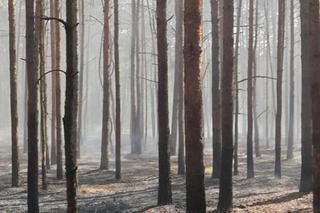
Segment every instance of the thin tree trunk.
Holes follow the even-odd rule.
[[[178,105],[178,136],[179,140],[178,149],[178,175],[185,175],[185,151],[184,146],[185,142],[184,121],[184,83],[183,79],[184,75],[183,49],[183,14],[184,0],[176,0],[175,3],[176,25],[176,35],[175,33],[176,38],[175,51],[176,49],[175,55],[176,59],[175,68],[176,72],[179,76],[178,87],[178,98],[179,96]]]
[[[233,4],[233,0],[224,0],[223,19],[223,55],[222,90],[222,134],[222,168],[221,172],[220,181],[218,211],[221,212],[225,212],[229,211],[232,207],[232,170],[233,148],[233,99],[232,95],[233,81],[233,56],[234,52],[233,47]]]
[[[77,0],[66,0],[66,22],[65,26],[66,34],[66,63],[67,61],[66,69],[66,86],[65,115],[63,119],[64,126],[65,144],[65,160],[67,187],[67,212],[77,212],[77,199],[76,201],[77,193],[77,158],[76,160],[77,152],[76,148],[77,140],[77,133],[78,89],[78,70],[77,63],[78,65],[77,44],[78,39],[77,34],[77,22],[78,24],[77,15]]]
[[[249,0],[249,28],[248,61],[248,71],[247,92],[247,118],[248,122],[247,137],[247,178],[252,178],[254,177],[254,173],[253,152],[253,137],[252,139],[253,133],[253,120],[252,116],[253,102],[253,77],[252,79],[253,73],[253,56],[254,58],[253,51],[253,19],[254,11],[253,0]]]
[[[283,70],[283,66],[284,44],[284,32],[285,10],[285,2],[281,0],[279,0],[278,11],[279,9],[278,16],[278,35],[277,56],[277,110],[276,116],[275,133],[276,131],[275,140],[275,177],[281,178],[281,127],[282,105],[282,86]]]
[[[202,8],[203,4],[202,0],[186,0],[184,10],[184,29],[185,33],[184,46],[184,61],[185,85],[189,85],[185,89],[185,121],[186,155],[186,171],[187,205],[187,212],[197,212],[201,213],[206,211],[204,180],[203,146],[203,111],[202,90],[201,83],[202,79],[201,66],[202,36]]]
[[[320,158],[320,97],[320,73],[319,66],[320,68],[319,57],[319,20],[319,1],[315,0],[309,0],[309,7],[307,13],[309,14],[309,18],[308,39],[310,43],[309,54],[309,69],[312,76],[311,83],[311,94],[312,116],[312,131],[313,153],[313,202],[313,212],[320,212]]]
[[[40,137],[41,143],[41,161],[42,189],[45,190],[47,189],[47,181],[46,160],[46,155],[47,149],[46,151],[47,131],[47,107],[46,86],[46,82],[44,77],[40,82],[40,133],[41,139]],[[44,25],[43,21],[39,18],[37,18],[35,25],[36,34],[38,38],[37,46],[38,50],[39,66],[40,76],[43,76],[45,73],[45,62],[46,58],[45,53],[45,32]],[[40,17],[44,17],[44,8],[45,6],[43,1],[37,0],[36,3],[36,17]]]
[[[10,98],[11,120],[11,132],[12,154],[12,186],[15,187],[19,186],[19,155],[18,134],[18,122],[17,99],[17,85],[16,52],[16,48],[15,44],[16,38],[16,26],[15,15],[14,0],[8,0],[9,26],[9,47],[10,69]]]
[[[234,142],[234,175],[238,175],[239,174],[238,167],[238,127],[239,107],[239,92],[238,77],[239,73],[238,66],[239,53],[240,35],[240,27],[242,11],[242,0],[239,0],[237,12],[237,22],[235,46],[234,63],[234,74],[235,78],[234,82],[235,86],[235,123]]]
[[[114,48],[115,70],[115,80],[116,102],[116,125],[115,129],[116,151],[116,179],[121,179],[121,109],[120,88],[120,71],[119,50],[119,9],[118,0],[114,0]]]
[[[56,158],[57,166],[57,178],[62,180],[63,176],[63,169],[62,148],[62,126],[61,105],[61,88],[60,75],[59,71],[54,73],[55,83],[55,88],[56,92],[55,93],[56,99],[55,103],[56,113],[56,148],[57,160]],[[60,63],[61,59],[60,54],[60,27],[58,22],[55,22],[55,37],[54,35],[55,41],[54,45],[55,51],[55,57],[56,57],[55,61],[55,65],[57,70],[60,70]],[[60,4],[59,0],[55,0],[54,9],[55,18],[56,17],[60,17],[59,12],[60,14]]]
[[[163,205],[168,204],[172,202],[171,182],[170,167],[170,161],[169,138],[169,125],[168,92],[168,65],[167,22],[166,12],[167,4],[167,0],[157,0],[156,12],[157,16],[157,34],[158,56],[158,114],[159,136],[159,176],[158,199],[158,204]]]
[[[294,19],[294,14],[295,16],[294,9],[294,0],[291,0],[290,9],[290,94],[289,115],[288,142],[287,155],[287,159],[292,159],[293,157],[293,148],[294,140],[293,136],[294,120],[294,100],[295,102],[294,96],[294,92],[295,88],[294,81],[295,76],[294,73],[294,59],[295,49],[294,51],[295,45],[295,37],[294,32],[295,34]]]
[[[221,96],[219,87],[220,81],[220,74],[219,55],[220,51],[219,44],[219,28],[218,9],[219,3],[218,5],[218,0],[211,0],[211,8],[212,30],[212,119],[213,125],[212,123],[213,129],[213,167],[212,178],[220,178],[221,162],[221,119],[220,100]]]
[[[80,159],[80,151],[82,140],[82,123],[83,99],[83,93],[84,73],[84,53],[85,33],[85,24],[84,5],[84,0],[80,0],[79,3],[80,11],[79,9],[80,15],[79,14],[80,20],[80,48],[79,50],[80,54],[80,58],[79,77],[79,107],[78,126],[77,152],[77,158]]]
[[[51,122],[51,164],[54,165],[57,163],[57,159],[56,142],[57,144],[56,137],[57,133],[56,124],[56,99],[57,101],[56,94],[56,78],[54,73],[52,76],[52,84],[51,82],[52,88],[52,96],[51,94],[52,99],[52,103]],[[57,65],[56,58],[57,60],[56,53],[56,42],[57,42],[55,37],[56,35],[56,25],[54,21],[53,20],[50,24],[51,34],[51,66],[52,70],[57,70]],[[56,17],[55,10],[55,0],[50,0],[50,16],[52,17]]]
[[[312,189],[312,182],[313,184],[312,175],[312,140],[311,127],[312,129],[311,101],[310,84],[311,80],[309,68],[309,46],[311,45],[309,42],[309,28],[308,13],[309,1],[300,0],[301,26],[301,51],[302,73],[302,79],[301,110],[301,161],[302,159],[301,168],[301,175],[299,192],[310,192]]]
[[[110,117],[109,110],[110,106],[109,93],[109,66],[108,68],[109,62],[109,0],[105,0],[104,3],[105,3],[104,8],[104,32],[103,53],[103,113],[102,128],[101,149],[101,154],[100,169],[109,169],[108,145],[109,141],[109,136],[108,138],[109,132],[109,123]]]
[[[38,90],[37,86],[38,74],[37,45],[36,37],[35,32],[35,15],[34,0],[26,1],[26,69],[28,80],[28,146],[28,196],[27,200],[28,206],[28,212],[33,212],[35,213],[39,212],[39,204],[38,181]]]
[[[254,78],[253,98],[253,102],[254,102],[253,106],[254,126],[254,137],[255,153],[256,157],[260,157],[261,155],[260,149],[259,134],[258,118],[257,109],[257,103],[258,105],[257,96],[257,80],[258,79]],[[258,9],[258,1],[256,1],[255,16],[255,33],[254,38],[255,36],[254,44],[254,48],[253,52],[254,52],[253,66],[253,70],[254,76],[257,76],[257,70],[258,72],[257,63],[257,53],[258,37],[258,33],[259,19],[258,14],[259,16]]]

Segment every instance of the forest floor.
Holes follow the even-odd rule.
[[[185,212],[185,180],[183,176],[176,175],[177,167],[177,157],[172,157],[172,181],[173,205],[157,207],[157,186],[158,182],[157,159],[155,153],[156,145],[150,145],[154,150],[139,156],[123,155],[122,162],[122,180],[118,181],[114,179],[114,170],[100,171],[99,166],[100,155],[97,148],[87,147],[82,150],[82,157],[79,161],[79,177],[80,185],[78,203],[80,212],[106,212],[110,213],[123,212]],[[233,181],[234,203],[234,212],[268,212],[272,213],[279,212],[312,212],[312,194],[299,194],[298,189],[300,173],[300,150],[295,150],[295,159],[282,161],[282,179],[275,179],[273,175],[274,165],[273,150],[262,150],[262,157],[255,158],[255,178],[246,180],[246,157],[244,153],[245,149],[240,149],[239,160],[239,169],[240,175],[234,177]],[[0,212],[25,212],[27,208],[26,173],[27,175],[26,155],[21,156],[21,187],[11,188],[10,184],[11,178],[10,172],[11,166],[10,147],[0,143],[0,180]],[[48,174],[48,182],[49,186],[47,191],[40,190],[40,212],[65,212],[66,207],[65,182],[55,179],[55,169],[53,165]],[[215,212],[218,198],[218,180],[210,179],[211,165],[210,149],[208,149],[205,156],[206,174],[205,182],[206,188],[207,212]],[[110,161],[110,168],[114,168],[114,162]],[[285,153],[283,152],[282,158],[285,159]]]

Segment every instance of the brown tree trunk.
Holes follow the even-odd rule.
[[[247,178],[253,178],[254,176],[254,172],[253,153],[253,119],[252,117],[253,101],[253,56],[254,58],[253,51],[253,19],[254,11],[253,0],[249,0],[249,32],[248,63],[248,71],[247,92],[247,121],[248,125],[247,132]]]
[[[101,154],[100,169],[108,169],[109,167],[108,149],[109,137],[108,138],[109,132],[109,123],[110,117],[109,110],[110,106],[109,97],[109,69],[108,65],[109,61],[109,0],[105,0],[104,13],[104,32],[103,53],[103,113],[102,128],[101,149]]]
[[[206,211],[204,180],[203,146],[203,106],[201,80],[202,82],[201,63],[202,39],[202,8],[203,4],[202,0],[186,0],[184,10],[184,29],[185,33],[184,46],[184,61],[185,85],[189,85],[185,87],[185,127],[186,149],[186,177],[187,199],[187,212],[197,212],[201,213]]]
[[[233,149],[233,99],[232,95],[233,83],[233,56],[234,52],[233,45],[233,9],[234,0],[224,0],[223,19],[223,59],[222,63],[223,67],[222,78],[222,108],[222,164],[222,168],[221,172],[220,181],[218,211],[221,212],[225,212],[229,211],[232,207],[232,171]]]
[[[301,26],[301,52],[302,74],[302,84],[301,107],[301,157],[302,161],[301,168],[301,175],[299,192],[310,192],[312,189],[312,137],[311,130],[312,126],[311,113],[311,104],[310,83],[311,81],[309,67],[309,45],[310,47],[309,38],[309,22],[308,17],[309,5],[309,1],[300,0]]]
[[[242,0],[239,0],[237,12],[237,22],[235,46],[234,63],[234,74],[235,78],[234,82],[235,86],[235,118],[235,122],[234,120],[235,125],[234,134],[234,166],[234,175],[238,175],[239,171],[238,170],[238,127],[239,107],[239,94],[238,75],[238,61],[239,57],[240,31],[240,27],[242,11]]]
[[[221,119],[220,100],[221,96],[219,87],[220,81],[220,76],[219,53],[219,30],[218,7],[218,0],[211,0],[211,10],[212,32],[212,119],[213,125],[212,123],[213,129],[213,167],[212,178],[220,178],[221,162]]]
[[[39,212],[38,174],[38,86],[37,88],[38,73],[37,44],[35,32],[35,19],[34,0],[29,0],[31,1],[26,1],[26,69],[28,80],[28,185],[27,183],[28,191],[28,212]]]
[[[17,74],[16,63],[17,65],[16,58],[16,48],[15,44],[16,38],[16,26],[15,15],[14,0],[8,0],[9,28],[9,48],[10,70],[10,98],[11,120],[11,126],[12,160],[12,186],[15,187],[19,186],[19,156],[18,133],[18,121],[17,100]]]
[[[278,10],[278,35],[277,56],[277,110],[276,114],[275,133],[276,131],[275,140],[275,176],[279,178],[281,178],[281,127],[282,105],[282,88],[283,66],[284,44],[284,32],[285,10],[285,1],[279,0]]]
[[[119,50],[119,5],[118,0],[114,0],[114,49],[115,71],[115,80],[116,102],[116,124],[115,128],[116,152],[115,150],[116,156],[116,179],[121,179],[121,114],[120,83],[120,71]]]
[[[77,25],[78,21],[77,18],[78,14],[77,13],[77,0],[66,0],[66,21],[65,25],[66,35],[66,69],[66,86],[65,115],[63,119],[64,124],[65,146],[65,157],[67,188],[67,211],[71,213],[72,212],[77,212],[77,162],[76,156],[77,156],[76,150],[77,138],[77,122],[78,100],[78,69],[77,40],[78,42]]]
[[[175,3],[176,25],[176,30],[175,57],[176,60],[175,65],[175,69],[179,79],[178,84],[178,136],[179,140],[178,149],[178,175],[185,175],[185,154],[184,143],[185,139],[184,124],[184,83],[183,79],[184,75],[183,49],[183,14],[184,0],[176,0]]]
[[[288,138],[287,159],[292,159],[293,157],[293,148],[294,140],[293,136],[294,120],[294,100],[295,102],[294,95],[295,86],[294,77],[295,79],[294,70],[294,59],[295,49],[294,51],[295,45],[295,37],[294,32],[295,34],[294,17],[295,13],[294,12],[294,0],[291,0],[290,7],[290,92],[289,117]]]
[[[313,211],[317,213],[320,212],[320,149],[320,78],[319,47],[319,1],[315,0],[309,0],[308,8],[307,12],[309,16],[308,19],[309,25],[308,32],[308,39],[310,43],[308,57],[309,55],[309,71],[312,76],[311,83],[311,94],[312,116],[312,131],[313,153]]]
[[[167,0],[157,0],[156,12],[157,16],[157,34],[158,56],[158,114],[159,136],[159,146],[158,150],[159,154],[159,176],[158,199],[158,205],[163,205],[168,204],[172,202],[171,182],[170,167],[170,158],[169,135],[169,125],[168,92],[168,55],[167,32],[167,16],[166,18]]]

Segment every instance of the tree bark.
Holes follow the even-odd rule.
[[[299,192],[310,192],[312,189],[312,182],[313,184],[312,175],[312,137],[311,130],[312,126],[311,113],[311,103],[310,82],[311,82],[309,66],[309,49],[310,45],[309,40],[309,22],[308,17],[309,5],[309,1],[300,0],[301,26],[301,52],[302,74],[302,83],[301,106],[301,157],[302,161],[301,168],[301,175]]]
[[[295,34],[294,17],[295,13],[294,12],[294,0],[291,0],[290,7],[290,96],[289,113],[288,142],[287,155],[287,159],[292,159],[293,157],[293,148],[294,140],[293,136],[294,120],[294,100],[295,102],[294,94],[295,86],[294,77],[295,79],[294,70],[294,59],[295,49],[294,51],[295,45],[295,37],[294,32]]]
[[[220,74],[219,55],[220,51],[219,44],[219,25],[218,10],[219,3],[218,5],[218,0],[211,0],[211,10],[212,32],[212,111],[213,141],[212,145],[213,145],[213,164],[212,178],[220,178],[221,162],[221,119],[220,100],[221,96],[220,91]]]
[[[283,66],[284,44],[284,28],[285,22],[284,24],[285,18],[285,1],[279,0],[278,10],[278,35],[277,56],[277,110],[276,114],[275,133],[276,133],[275,138],[275,177],[281,178],[281,126],[282,106],[282,86],[283,70]]]
[[[238,167],[238,127],[239,107],[239,97],[238,72],[238,66],[239,52],[240,46],[239,48],[240,42],[240,27],[242,11],[242,0],[239,0],[237,12],[237,22],[235,47],[234,62],[234,74],[235,78],[234,82],[235,86],[235,115],[234,120],[235,118],[234,124],[235,122],[234,133],[234,170],[233,168],[234,175],[238,175],[239,174]]]
[[[17,65],[16,58],[16,24],[15,15],[14,0],[8,0],[9,30],[9,49],[10,71],[10,98],[11,120],[11,128],[12,160],[12,187],[19,187],[19,155],[18,134],[18,121],[17,98],[17,74],[16,63]]]
[[[178,175],[185,175],[185,148],[184,150],[185,143],[184,120],[184,83],[183,79],[184,75],[184,71],[183,50],[183,14],[184,0],[176,0],[175,3],[176,25],[176,30],[175,57],[176,60],[175,65],[175,69],[179,79],[178,84],[178,141],[179,139],[178,148]]]
[[[234,52],[233,45],[233,16],[234,4],[233,0],[224,0],[223,15],[223,57],[222,88],[222,154],[222,168],[221,172],[220,181],[218,209],[219,212],[225,212],[229,211],[232,207],[232,171],[233,149],[233,99],[232,95],[233,83],[233,56]]]
[[[63,119],[64,124],[65,144],[65,161],[66,169],[67,191],[67,212],[77,212],[77,199],[76,201],[77,193],[77,158],[76,160],[77,152],[76,148],[77,140],[77,122],[78,100],[78,69],[77,40],[78,42],[77,25],[78,22],[77,17],[78,16],[77,9],[77,0],[66,0],[66,21],[65,25],[66,35],[66,69],[66,86],[65,115]]]
[[[109,132],[109,123],[110,117],[109,110],[110,106],[109,97],[109,66],[108,68],[109,60],[109,0],[105,0],[104,3],[105,3],[104,8],[104,32],[103,53],[103,113],[102,128],[101,149],[101,156],[100,169],[109,169],[109,159],[108,154],[109,136],[108,138]]]
[[[319,66],[320,68],[319,57],[319,26],[319,1],[315,0],[309,0],[308,8],[307,12],[309,16],[308,39],[310,43],[308,57],[309,55],[309,71],[312,76],[311,83],[311,94],[312,116],[312,131],[313,153],[313,212],[320,212],[320,158],[320,73]]]
[[[248,71],[247,92],[247,120],[248,124],[247,135],[247,178],[252,178],[254,177],[254,173],[253,152],[253,137],[252,139],[253,133],[253,120],[252,116],[253,102],[253,77],[252,79],[253,73],[253,56],[254,58],[253,51],[253,17],[254,11],[253,0],[249,0],[249,34],[248,55]]]
[[[156,25],[157,23],[157,34],[158,56],[158,115],[159,137],[159,176],[158,199],[158,205],[163,205],[170,204],[172,201],[171,183],[170,166],[170,158],[169,135],[169,125],[168,92],[168,55],[167,32],[167,16],[166,18],[167,0],[157,0],[156,12],[157,18]]]
[[[187,199],[187,212],[197,212],[201,213],[206,211],[205,193],[204,184],[204,174],[203,151],[203,112],[202,89],[201,85],[202,81],[201,64],[202,40],[202,8],[203,4],[202,0],[186,0],[184,10],[184,24],[185,38],[184,43],[185,85],[189,85],[185,89],[185,127],[186,149],[186,177]]]
[[[116,102],[116,125],[115,129],[116,151],[116,179],[121,179],[121,101],[120,96],[120,71],[119,50],[119,5],[118,0],[114,0],[114,48],[115,70],[115,80]]]
[[[38,90],[37,85],[38,75],[37,44],[35,32],[35,15],[34,0],[26,1],[26,69],[28,81],[27,80],[28,86],[28,185],[27,183],[28,191],[28,212],[39,212],[39,204],[38,181]]]

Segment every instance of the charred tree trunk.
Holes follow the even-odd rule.
[[[220,178],[221,162],[221,121],[220,116],[221,118],[220,105],[220,96],[221,96],[219,87],[220,81],[220,76],[219,53],[219,33],[218,4],[218,0],[211,0],[211,10],[212,32],[212,112],[213,140],[213,167],[212,178]]]
[[[14,0],[8,0],[9,28],[9,49],[10,71],[10,98],[11,120],[11,128],[12,160],[12,186],[15,187],[19,186],[19,155],[18,134],[18,121],[17,98],[17,74],[16,63],[17,65],[16,58],[16,24],[15,15]]]
[[[115,71],[115,80],[116,102],[116,124],[115,128],[116,152],[115,150],[116,156],[116,179],[121,179],[121,114],[120,83],[120,70],[119,49],[119,5],[118,0],[114,0],[114,49]]]
[[[309,68],[309,49],[310,45],[309,40],[309,13],[308,15],[309,7],[309,1],[300,0],[301,26],[301,51],[302,73],[302,84],[301,107],[301,157],[302,161],[301,168],[301,175],[299,192],[310,192],[312,189],[312,137],[311,130],[312,126],[311,113],[311,101],[310,84],[311,80]]]
[[[253,178],[254,176],[254,172],[253,153],[253,119],[252,117],[253,101],[253,56],[254,58],[253,51],[253,19],[254,11],[253,0],[249,0],[249,34],[248,55],[248,71],[247,92],[247,121],[248,125],[247,134],[247,178]]]
[[[291,0],[290,9],[290,92],[289,117],[288,138],[287,159],[292,159],[293,157],[293,149],[294,139],[293,135],[294,133],[293,129],[294,127],[294,100],[295,102],[294,95],[295,86],[294,77],[295,79],[294,70],[294,59],[295,49],[294,51],[295,45],[295,37],[294,32],[295,34],[294,17],[295,13],[294,12],[294,0]]]
[[[35,15],[34,0],[29,0],[31,1],[26,1],[26,65],[27,71],[28,85],[28,183],[27,188],[28,186],[28,212],[39,212],[39,204],[38,181],[38,89],[37,85],[38,75],[37,44],[35,32]]]
[[[76,160],[77,152],[76,148],[77,140],[77,122],[78,100],[78,66],[77,43],[78,39],[77,34],[77,22],[78,24],[77,15],[77,0],[66,0],[66,21],[65,25],[66,35],[66,61],[67,65],[66,76],[66,90],[65,111],[65,115],[63,119],[64,124],[65,146],[65,165],[66,169],[67,191],[67,211],[71,213],[72,212],[77,212],[77,199],[76,201],[77,193],[77,158]]]
[[[110,106],[109,97],[109,69],[108,65],[109,61],[109,10],[109,0],[105,0],[104,3],[105,3],[104,8],[104,32],[103,53],[103,113],[102,128],[101,149],[101,156],[100,169],[109,169],[108,144],[109,142],[109,136],[108,138],[109,132],[109,126],[108,128],[110,117],[109,110]]]
[[[186,155],[186,177],[187,199],[187,212],[197,212],[201,213],[206,211],[205,193],[204,184],[204,174],[203,151],[203,109],[202,93],[201,80],[202,82],[201,65],[202,39],[202,8],[203,4],[202,0],[186,0],[184,10],[184,29],[185,33],[184,46],[184,61],[185,85],[189,85],[185,89],[185,121]]]
[[[278,35],[277,56],[277,110],[276,114],[275,133],[276,131],[275,140],[275,176],[279,178],[281,178],[281,127],[282,105],[282,86],[283,70],[283,66],[284,44],[284,24],[285,18],[285,1],[279,0],[278,10]]]
[[[159,136],[159,177],[158,200],[158,204],[163,205],[168,204],[172,202],[171,182],[170,167],[170,158],[169,135],[169,127],[168,92],[168,55],[167,32],[167,19],[166,14],[167,0],[157,0],[156,12],[157,16],[157,34],[158,56],[158,114]]]
[[[229,211],[232,207],[232,171],[233,149],[233,99],[232,95],[233,81],[233,56],[234,52],[233,47],[233,4],[233,0],[224,0],[223,15],[223,57],[222,88],[222,154],[222,167],[220,181],[219,201],[218,206],[218,212],[225,212]]]

